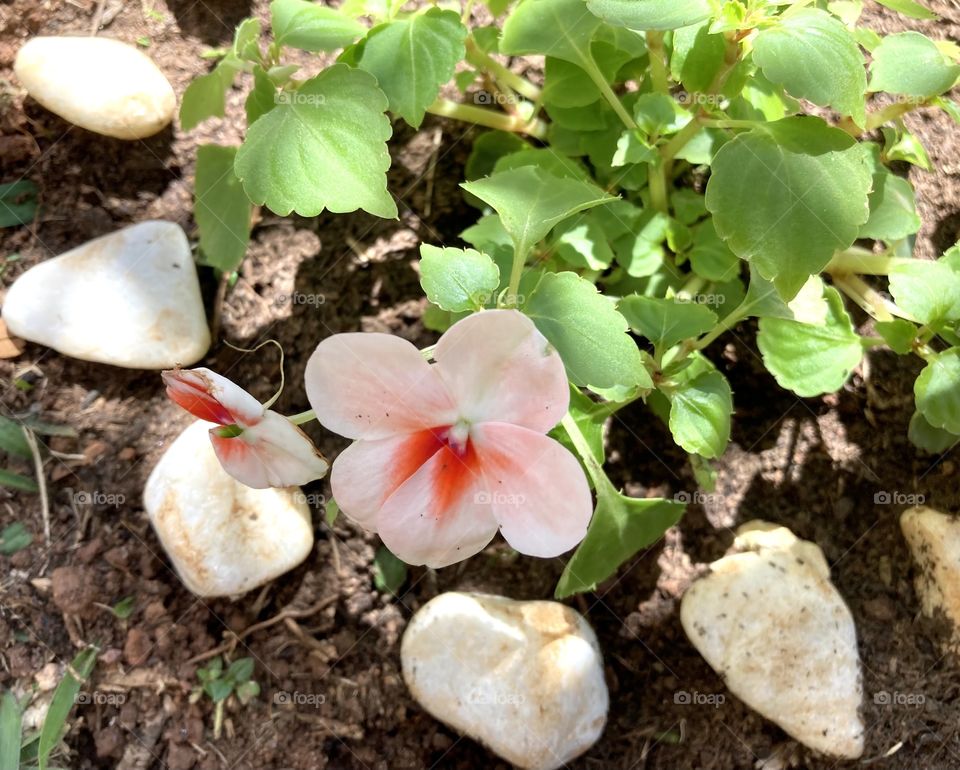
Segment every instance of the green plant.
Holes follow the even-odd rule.
[[[246,657],[236,659],[224,670],[222,657],[218,656],[210,661],[207,666],[197,669],[198,685],[191,691],[190,702],[195,704],[205,693],[215,705],[214,718],[214,737],[219,738],[223,724],[224,705],[230,696],[234,695],[241,704],[245,705],[260,693],[259,684],[251,679],[254,669],[254,658]]]
[[[249,239],[251,204],[264,205],[281,215],[362,210],[388,219],[398,213],[386,180],[391,117],[418,127],[427,112],[493,128],[475,140],[462,187],[482,216],[461,235],[469,248],[422,246],[420,267],[429,327],[442,332],[463,316],[489,308],[519,308],[560,353],[573,389],[570,410],[552,434],[579,455],[597,496],[589,531],[557,586],[558,597],[590,589],[680,518],[682,500],[632,499],[620,494],[604,473],[603,420],[642,400],[688,454],[697,483],[710,487],[714,461],[727,446],[734,407],[730,384],[706,354],[714,342],[746,319],[758,318],[757,342],[764,364],[781,386],[805,398],[838,390],[873,346],[922,358],[909,437],[927,452],[942,452],[960,438],[960,250],[956,246],[934,262],[912,258],[919,219],[910,182],[888,168],[893,160],[929,167],[926,151],[901,119],[912,110],[941,109],[960,120],[960,108],[945,96],[960,74],[957,46],[910,32],[884,36],[857,25],[862,3],[746,0],[485,0],[500,25],[471,27],[471,0],[458,13],[432,6],[408,12],[399,0],[348,0],[338,11],[302,0],[275,0],[271,6],[272,38],[264,40],[258,20],[245,20],[212,72],[191,83],[180,110],[184,128],[224,111],[224,93],[242,72],[254,80],[246,105],[248,131],[240,148],[201,148],[197,171],[197,215],[203,259],[226,272],[237,269]],[[286,48],[340,54],[319,75],[303,80],[283,56]],[[508,69],[498,55],[543,57],[542,87]],[[914,0],[883,0],[911,19],[935,16]],[[849,311],[853,305],[871,317],[874,334],[860,336]],[[450,80],[475,103],[458,103],[438,97]]]

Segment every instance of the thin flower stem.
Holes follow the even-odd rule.
[[[299,425],[317,419],[315,412],[312,409],[304,412],[289,416],[287,418],[293,425]]]
[[[528,121],[516,116],[512,116],[475,106],[457,103],[446,99],[438,99],[426,109],[429,113],[508,132],[523,133],[539,139],[546,139],[547,133],[547,126],[543,121],[536,119]]]

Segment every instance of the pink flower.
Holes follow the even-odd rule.
[[[307,436],[295,425],[279,413],[266,409],[250,394],[226,378],[206,368],[187,370],[178,369],[161,372],[168,394],[173,401],[199,419],[219,425],[209,431],[215,452],[223,468],[237,480],[253,488],[280,487],[300,485],[325,475],[329,465]]]
[[[377,531],[386,545],[405,562],[439,567],[460,561],[480,551],[500,530],[509,544],[522,553],[544,557],[558,556],[583,540],[592,510],[591,492],[580,464],[566,448],[545,435],[568,411],[569,386],[561,359],[528,318],[515,310],[482,311],[458,322],[442,336],[434,351],[435,365],[430,365],[412,343],[383,333],[348,333],[335,335],[321,342],[306,366],[306,391],[319,421],[329,429],[356,441],[335,460],[331,475],[332,493],[343,511],[362,526]]]

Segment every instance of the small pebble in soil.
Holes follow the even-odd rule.
[[[312,550],[313,535],[309,508],[300,489],[253,489],[235,480],[224,471],[212,448],[208,433],[214,424],[197,421],[184,430],[167,450],[149,476],[144,491],[145,508],[160,541],[185,585],[198,596],[228,596],[240,594],[264,584],[300,564]]]
[[[681,601],[681,621],[687,636],[713,669],[721,673],[731,693],[811,749],[837,757],[858,758],[864,750],[864,728],[858,713],[863,694],[855,628],[851,613],[830,580],[829,566],[821,549],[816,544],[798,539],[789,529],[757,520],[740,527],[731,553],[710,565],[710,572],[692,584]]]
[[[586,751],[597,741],[605,725],[609,699],[601,655],[595,634],[581,614],[562,604],[548,601],[516,601],[493,595],[452,592],[435,597],[413,616],[402,638],[401,659],[404,679],[415,700],[434,717],[483,744],[503,758],[526,770],[554,770]]]
[[[943,649],[960,654],[960,518],[946,514],[926,506],[916,506],[903,512],[900,519],[901,529],[919,568],[915,580],[915,585],[924,614],[930,618],[942,613],[946,617],[953,629],[951,637],[942,641]]]
[[[88,242],[59,256],[40,263],[19,276],[8,292],[1,312],[12,333],[75,358],[129,368],[160,369],[192,364],[201,358],[209,348],[210,338],[195,265],[185,233],[176,223],[149,220]]]
[[[176,106],[176,96],[165,76],[147,55],[133,46],[118,40],[101,37],[63,37],[34,37],[19,50],[14,66],[15,74],[31,96],[46,108],[75,125],[111,137],[130,140],[140,139],[156,134],[171,122]]]

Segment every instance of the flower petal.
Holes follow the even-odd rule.
[[[437,431],[427,430],[417,433],[374,440],[358,440],[341,453],[334,462],[330,480],[333,496],[341,510],[349,517],[368,529],[374,529],[376,516],[388,497],[445,445]]]
[[[472,422],[495,421],[516,424],[545,434],[562,419],[569,406],[569,388],[562,359],[528,317],[516,310],[490,310],[474,314],[454,324],[441,338],[435,349],[436,366],[454,398],[462,417]]]
[[[378,439],[450,424],[455,421],[453,402],[438,374],[426,361],[414,345],[398,337],[377,333],[343,333],[331,336],[319,344],[307,364],[305,378],[307,396],[319,420],[326,428],[349,438]]]
[[[206,368],[165,370],[161,374],[169,398],[199,419],[223,425],[236,424],[245,427],[257,424],[263,416],[264,408],[253,396],[228,379]]]
[[[328,464],[305,433],[283,416],[273,411],[267,411],[258,425],[245,429],[241,435],[230,438],[219,437],[216,427],[210,431],[211,441],[218,458],[226,471],[240,482],[254,488],[299,486],[324,476],[328,468]]]
[[[447,446],[437,452],[387,499],[376,518],[376,528],[382,540],[393,553],[408,564],[428,566],[438,568],[466,559],[483,549],[495,535],[498,526],[489,505],[483,504],[484,480],[477,466],[477,456],[470,448],[463,457]]]
[[[593,508],[591,493],[584,471],[572,453],[553,439],[522,427],[500,423],[484,423],[472,427],[471,435],[487,485],[489,505],[504,537],[512,547],[524,554],[541,557],[554,557],[574,547],[585,537]]]

